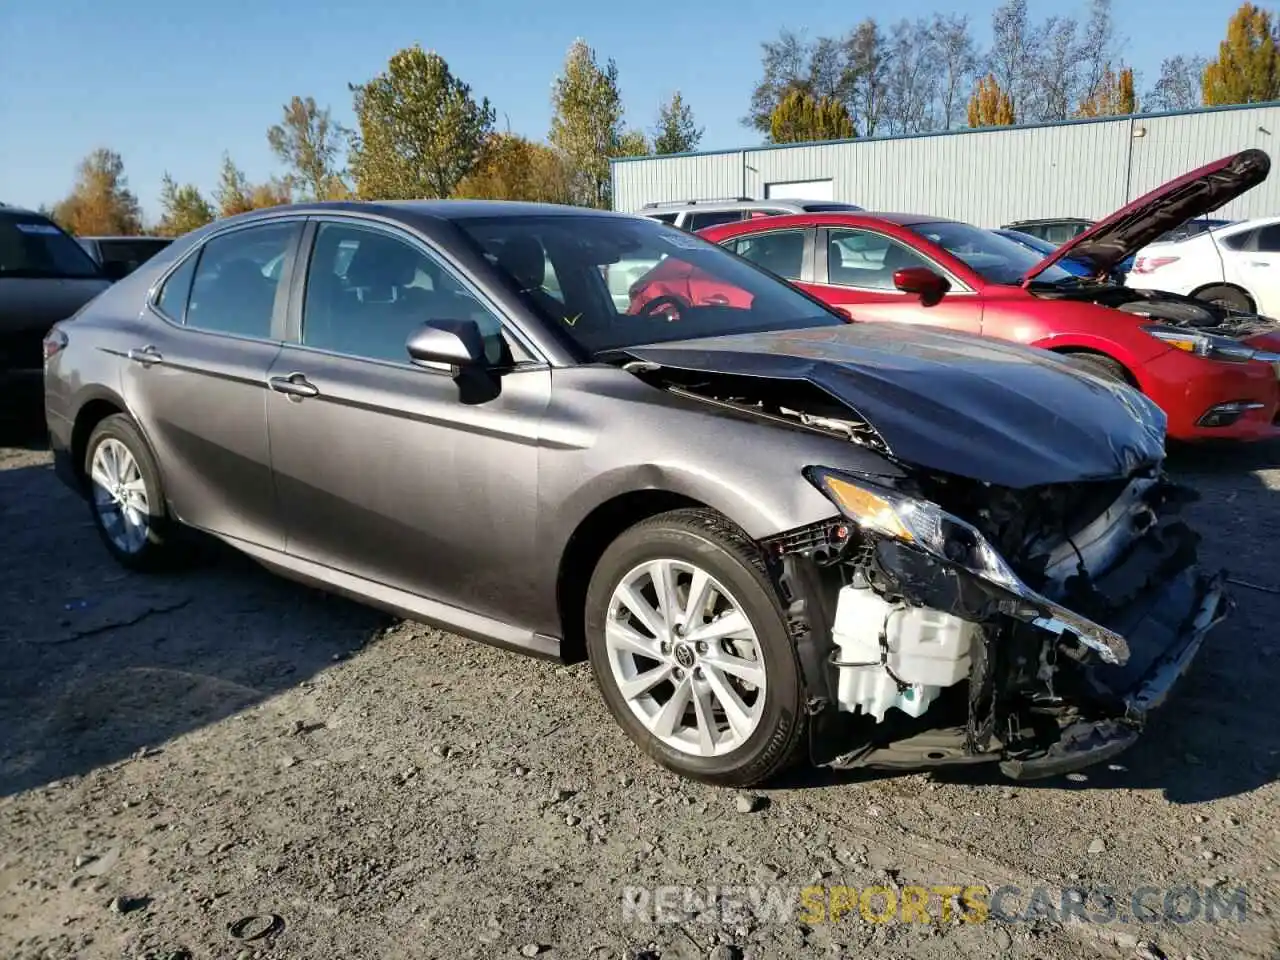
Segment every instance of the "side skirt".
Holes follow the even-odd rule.
[[[403,618],[421,622],[482,642],[514,652],[543,659],[560,660],[561,639],[519,629],[510,624],[372,581],[298,557],[231,537],[217,537],[283,577],[343,595],[357,602],[376,607]]]

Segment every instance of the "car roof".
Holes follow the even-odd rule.
[[[1086,218],[1076,217],[1051,217],[1047,218],[1037,218],[1011,221],[1004,226],[1014,228],[1018,226],[1064,223],[1083,224],[1091,224],[1095,222]]]
[[[47,215],[36,210],[0,203],[0,215],[36,216],[52,220]]]
[[[342,212],[397,216],[426,217],[443,220],[495,217],[595,216],[604,217],[626,217],[630,215],[615,212],[559,204],[493,200],[424,199],[420,200],[374,201],[333,201],[296,203],[260,209],[231,217],[219,222],[244,222],[287,214]]]

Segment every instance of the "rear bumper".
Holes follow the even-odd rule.
[[[45,414],[48,430],[48,436],[55,472],[59,479],[76,492],[83,494],[84,488],[73,461],[72,450],[72,442],[73,424],[64,417],[50,410],[47,401]]]
[[[1028,759],[1006,759],[1000,763],[1001,771],[1013,779],[1034,779],[1065,774],[1111,759],[1136,743],[1150,713],[1165,704],[1199,652],[1210,631],[1228,615],[1233,603],[1224,591],[1224,576],[1204,577],[1192,569],[1170,582],[1126,633],[1132,655],[1129,668],[1108,676],[1116,668],[1098,668],[1100,683],[1114,688],[1118,708],[1114,716],[1076,723],[1063,730],[1061,738],[1042,755]],[[1133,678],[1133,664],[1138,664],[1140,672]]]
[[[1176,440],[1189,441],[1221,439],[1249,442],[1280,438],[1280,379],[1275,368],[1264,362],[1229,363],[1197,357],[1172,348],[1144,365],[1144,390],[1166,413],[1168,420],[1168,436]],[[1258,405],[1225,426],[1204,426],[1199,421],[1217,405],[1237,402]]]

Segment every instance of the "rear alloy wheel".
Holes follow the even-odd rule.
[[[1255,312],[1255,307],[1250,297],[1241,289],[1225,285],[1207,287],[1195,294],[1196,298],[1236,312],[1250,313]]]
[[[796,759],[803,741],[803,698],[794,649],[773,588],[752,543],[716,514],[703,510],[684,510],[663,514],[632,527],[606,550],[588,588],[586,619],[588,650],[596,680],[611,711],[632,739],[663,765],[684,776],[722,785],[748,786],[768,779]]]
[[[133,569],[144,570],[157,568],[168,552],[167,534],[170,528],[157,469],[146,445],[129,417],[117,414],[106,418],[94,428],[87,443],[84,468],[89,487],[89,500],[96,528],[108,549],[119,563]]]

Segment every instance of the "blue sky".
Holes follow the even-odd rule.
[[[392,52],[416,42],[440,52],[477,94],[489,97],[498,112],[498,125],[529,136],[544,137],[549,121],[551,83],[573,38],[583,36],[602,59],[616,59],[629,123],[651,128],[660,102],[680,88],[705,130],[703,149],[729,148],[758,141],[739,121],[759,72],[759,44],[784,26],[814,34],[839,34],[869,14],[885,21],[948,9],[940,0],[897,0],[891,7],[845,0],[810,0],[797,6],[769,0],[686,0],[680,3],[616,4],[569,0],[534,3],[499,0],[380,0],[341,4],[317,0],[232,0],[187,6],[173,0],[16,0],[0,4],[0,200],[32,206],[56,201],[70,189],[78,161],[96,146],[107,146],[122,153],[130,182],[149,216],[156,216],[159,183],[165,170],[208,191],[216,181],[221,154],[226,149],[254,181],[280,171],[264,137],[291,95],[312,95],[344,122],[352,120],[347,82],[360,82],[379,72]],[[1113,6],[1126,58],[1140,72],[1139,89],[1154,81],[1163,55],[1213,52],[1239,0],[1118,0]],[[992,2],[954,5],[970,13],[978,41],[986,44]],[[1085,2],[1059,3],[1031,0],[1032,16],[1084,11]]]

